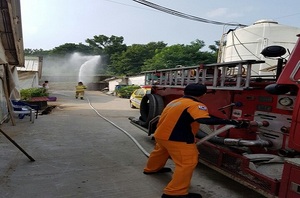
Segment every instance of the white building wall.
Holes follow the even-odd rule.
[[[115,90],[116,85],[123,85],[127,83],[127,85],[144,85],[145,81],[145,75],[137,75],[139,76],[134,76],[128,77],[127,81],[126,79],[125,81],[124,78],[120,78],[112,80],[109,80],[108,83],[109,85],[108,86],[109,92],[114,92]]]
[[[109,92],[114,92],[115,90],[116,85],[119,85],[122,81],[122,79],[113,79],[115,80],[111,80],[109,81],[109,85],[108,89],[109,87]]]
[[[140,75],[138,76],[133,76],[128,78],[128,85],[144,85],[145,81],[145,75]]]

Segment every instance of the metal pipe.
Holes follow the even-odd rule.
[[[238,139],[226,138],[224,139],[224,143],[225,145],[234,146],[244,146],[251,147],[255,146],[264,147],[270,147],[272,146],[272,142],[271,141],[259,139],[260,140],[246,140]]]
[[[278,61],[276,71],[276,81],[278,79],[282,71],[283,65],[283,58],[279,58]]]
[[[215,136],[208,139],[209,142],[217,144],[221,144],[229,146],[240,146],[253,147],[257,146],[262,147],[270,147],[273,145],[271,141],[259,139],[260,140],[246,140],[240,139],[226,138]],[[202,139],[207,136],[207,133],[203,132],[204,131],[199,131],[196,137]]]

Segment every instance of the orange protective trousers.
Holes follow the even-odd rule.
[[[188,194],[188,191],[193,173],[194,170],[198,163],[198,152],[196,144],[188,144],[184,142],[180,142],[156,139],[156,144],[154,149],[151,153],[146,166],[144,169],[145,172],[155,172],[159,170],[164,167],[170,156],[175,164],[175,169],[173,173],[172,179],[164,189],[164,193],[168,195],[184,195]]]

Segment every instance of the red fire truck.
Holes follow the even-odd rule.
[[[255,76],[251,74],[251,68],[264,62],[259,60],[247,60],[187,67],[176,67],[172,69],[165,69],[145,72],[145,85],[152,87],[151,94],[148,94],[142,99],[139,118],[132,119],[131,123],[145,130],[149,136],[154,133],[159,116],[165,106],[172,100],[182,96],[184,87],[190,83],[204,83],[208,89],[207,94],[202,97],[202,102],[207,105],[210,114],[218,118],[249,120],[249,127],[245,129],[238,129],[231,126],[210,126],[201,124],[197,137],[199,141],[197,144],[199,152],[199,162],[204,164],[229,177],[251,188],[267,197],[293,198],[300,197],[300,96],[299,92],[300,84],[300,34],[298,40],[288,60],[281,57],[287,51],[281,46],[269,46],[261,52],[266,57],[277,57],[276,75]]]

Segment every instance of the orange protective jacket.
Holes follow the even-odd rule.
[[[184,96],[184,97],[174,100],[167,105],[163,111],[157,125],[157,128],[154,134],[154,137],[159,139],[166,140],[176,141],[190,143],[195,143],[195,136],[199,129],[199,124],[195,119],[204,118],[210,118],[207,107],[200,102],[188,96]]]

